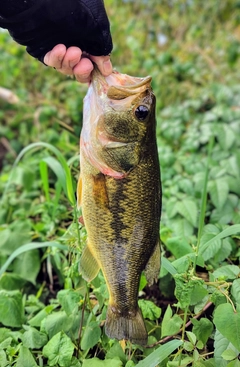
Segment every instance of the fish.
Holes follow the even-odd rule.
[[[124,339],[139,345],[147,345],[148,335],[141,311],[138,305],[138,296],[140,277],[144,270],[149,285],[158,280],[160,268],[160,246],[159,233],[161,210],[161,186],[160,169],[156,139],[156,126],[155,109],[156,99],[152,89],[150,75],[144,78],[134,77],[114,71],[109,77],[103,77],[99,70],[95,67],[87,94],[84,99],[83,116],[83,124],[80,139],[80,175],[77,187],[77,202],[82,211],[83,220],[87,233],[87,242],[80,259],[80,271],[84,279],[90,282],[96,277],[100,269],[104,276],[109,294],[108,308],[105,324],[105,332],[108,337],[120,340]]]

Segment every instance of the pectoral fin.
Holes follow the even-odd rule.
[[[158,280],[160,269],[160,241],[158,241],[152,254],[146,266],[145,271],[145,275],[149,285],[151,285]]]
[[[140,146],[138,143],[134,142],[132,143],[125,144],[113,143],[109,143],[105,146],[105,150],[108,155],[109,156],[105,156],[105,158],[108,162],[109,166],[118,171],[123,172],[127,172],[133,168],[139,163],[140,157]]]
[[[100,269],[100,268],[98,263],[92,254],[90,250],[88,244],[84,249],[81,257],[80,260],[79,268],[80,272],[85,280],[89,282],[94,279],[97,275]]]

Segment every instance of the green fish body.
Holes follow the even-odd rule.
[[[103,78],[96,69],[93,74],[92,82],[84,101],[84,116],[80,144],[80,156],[81,174],[78,185],[78,203],[81,208],[88,236],[88,241],[80,261],[80,270],[87,281],[91,281],[98,273],[101,268],[109,291],[109,303],[105,328],[106,333],[110,338],[123,339],[128,339],[133,343],[145,345],[147,341],[147,333],[141,312],[138,306],[138,293],[140,277],[144,269],[149,284],[158,278],[160,267],[159,228],[161,209],[161,193],[160,172],[156,142],[155,97],[150,86],[151,78],[135,78],[115,72],[109,77]]]

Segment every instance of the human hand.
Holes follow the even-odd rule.
[[[74,75],[79,82],[84,83],[88,83],[91,78],[91,73],[94,67],[93,62],[97,65],[100,71],[104,76],[109,76],[112,72],[112,65],[110,60],[110,56],[93,56],[82,52],[80,48],[74,46],[67,48],[62,44],[58,44],[50,51],[45,55],[44,59],[44,63],[49,66],[54,67],[58,71],[63,74],[68,75]]]

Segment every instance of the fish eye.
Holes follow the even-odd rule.
[[[135,116],[136,116],[138,120],[143,121],[145,120],[149,113],[149,109],[145,106],[143,105],[139,105],[135,110]]]

